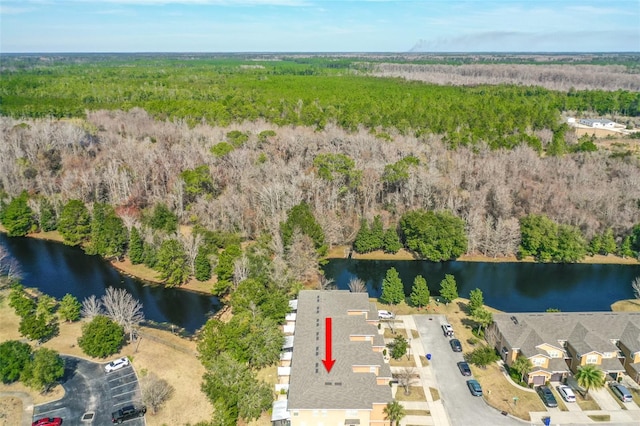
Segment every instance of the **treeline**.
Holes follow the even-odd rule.
[[[530,214],[545,215],[556,223],[578,227],[587,241],[609,229],[619,246],[639,221],[640,171],[636,157],[591,150],[593,143],[583,149],[584,142],[554,137],[553,132],[540,132],[538,136],[557,149],[558,155],[541,157],[530,147],[493,151],[486,148],[449,150],[436,138],[424,139],[394,134],[391,143],[365,131],[352,134],[331,126],[320,133],[308,128],[275,127],[261,122],[228,128],[218,128],[202,125],[191,128],[182,123],[158,122],[139,109],[128,113],[103,111],[89,114],[87,122],[0,119],[0,184],[4,221],[17,233],[58,228],[69,243],[81,241],[88,251],[108,257],[121,257],[125,244],[133,263],[144,263],[161,271],[166,265],[178,265],[186,274],[164,274],[167,282],[181,283],[188,277],[218,275],[220,293],[232,286],[233,264],[242,257],[239,242],[270,235],[278,256],[297,278],[314,274],[304,255],[322,256],[328,247],[356,242],[356,250],[364,252],[382,248],[393,252],[399,244],[411,243],[410,232],[404,233],[398,225],[405,214],[420,210],[448,215],[462,222],[467,245],[463,252],[497,256],[517,254],[521,236],[520,219]],[[300,218],[312,216],[317,224],[310,227],[305,237],[294,238],[295,228],[281,229],[291,213]],[[314,250],[287,250],[294,241]],[[177,232],[179,224],[190,225],[194,231],[188,234]],[[68,217],[80,224],[68,229]],[[458,249],[440,258],[459,256]]]
[[[460,65],[440,64],[392,63],[380,63],[372,66],[373,74],[382,77],[399,77],[409,80],[421,81],[427,83],[445,85],[500,85],[507,84],[533,86],[539,86],[551,90],[567,92],[578,90],[593,91],[595,96],[599,96],[602,91],[620,91],[618,95],[611,96],[610,99],[633,95],[640,90],[639,68],[631,69],[622,65],[583,65],[553,64],[518,64],[508,65],[500,64],[476,63]],[[618,113],[625,116],[628,111],[614,107],[613,111],[600,102],[578,100],[580,107],[575,111],[589,111],[589,105],[601,105],[594,108],[599,113]],[[574,102],[567,102],[565,110],[574,110]]]
[[[179,60],[155,58],[124,62],[53,63],[28,69],[4,69],[0,82],[0,114],[16,117],[86,117],[86,111],[143,108],[158,119],[183,120],[193,126],[200,123],[225,126],[237,122],[263,120],[279,125],[310,126],[320,131],[330,123],[353,132],[363,126],[382,138],[388,138],[391,131],[422,137],[432,134],[442,135],[452,147],[485,143],[494,148],[512,148],[524,143],[542,151],[545,142],[535,133],[546,129],[562,136],[565,130],[559,125],[561,111],[569,110],[581,113],[640,115],[640,93],[621,90],[612,92],[604,90],[556,92],[539,87],[507,85],[470,87],[436,86],[419,82],[366,76],[356,61],[350,69],[343,61],[337,68],[335,61],[262,61],[230,59],[202,60]]]

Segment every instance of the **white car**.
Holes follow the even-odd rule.
[[[576,402],[576,397],[574,393],[570,387],[565,385],[561,385],[556,388],[558,392],[561,396],[566,402]]]
[[[379,309],[378,314],[379,319],[394,319],[395,317],[396,316],[392,313],[388,311],[384,310],[380,310]]]
[[[118,370],[129,365],[130,363],[128,359],[129,358],[123,357],[112,361],[105,366],[105,372],[109,373],[110,372]]]
[[[442,328],[444,336],[449,337],[453,337],[454,335],[453,327],[449,324],[442,324],[441,328]]]

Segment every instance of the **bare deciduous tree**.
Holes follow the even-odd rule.
[[[640,299],[640,277],[636,277],[632,282],[632,287],[634,294],[634,296],[638,299]]]
[[[85,298],[82,303],[82,307],[81,312],[82,317],[87,319],[92,320],[95,316],[103,314],[103,310],[101,301],[93,295],[88,298]]]
[[[140,379],[141,385],[141,394],[143,403],[150,408],[152,414],[156,414],[162,405],[172,396],[174,389],[166,380],[160,378],[154,373],[150,373]]]
[[[238,284],[248,278],[249,274],[249,261],[244,252],[242,256],[235,260],[234,264],[233,279],[234,285],[237,289]]]
[[[100,299],[103,305],[107,316],[124,328],[125,332],[129,333],[129,338],[132,342],[135,328],[144,320],[143,305],[124,289],[117,289],[113,287],[108,287],[105,295]]]
[[[22,272],[19,264],[16,259],[13,258],[4,247],[0,247],[0,284],[9,284],[13,282],[18,281],[22,278]]]
[[[366,284],[362,279],[355,277],[350,280],[348,284],[349,290],[353,293],[363,293],[367,292],[366,285]]]
[[[398,384],[404,388],[405,395],[410,395],[410,388],[416,381],[416,369],[413,367],[404,367],[398,372],[393,375],[398,380]]]

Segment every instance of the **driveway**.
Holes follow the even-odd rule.
[[[104,425],[111,424],[111,413],[122,406],[132,403],[139,396],[137,380],[132,367],[128,366],[117,371],[106,374],[104,370],[104,364],[100,364],[73,357],[63,356],[65,363],[65,374],[62,380],[62,385],[65,390],[65,396],[59,400],[34,407],[34,420],[44,417],[62,417],[63,424],[76,425]],[[128,421],[127,425],[145,425],[144,418]]]
[[[488,406],[481,397],[475,397],[470,394],[466,381],[469,377],[462,377],[456,363],[463,360],[462,353],[453,352],[449,343],[449,338],[445,337],[441,329],[441,324],[446,323],[446,318],[442,315],[413,315],[419,333],[422,345],[426,352],[431,354],[431,363],[437,381],[442,402],[453,426],[480,425],[504,426],[523,425],[519,421],[502,415],[496,410]]]

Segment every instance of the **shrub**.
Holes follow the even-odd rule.
[[[498,361],[500,358],[493,347],[487,346],[482,346],[469,353],[465,354],[465,360],[471,363],[480,367],[484,367],[489,364]]]
[[[103,315],[98,315],[90,322],[82,326],[82,335],[78,340],[78,344],[85,354],[96,357],[104,358],[119,351],[124,342],[124,331],[122,327]]]

